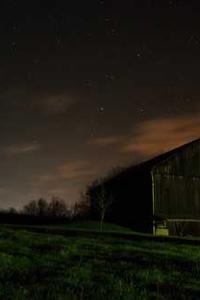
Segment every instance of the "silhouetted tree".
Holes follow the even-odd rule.
[[[41,198],[36,201],[35,200],[31,201],[23,207],[22,213],[32,216],[45,217],[54,217],[58,218],[65,217],[69,217],[70,213],[65,202],[61,199],[58,197],[54,197],[49,201],[51,202],[47,202],[45,199]]]
[[[38,214],[38,210],[37,201],[33,200],[28,203],[29,204],[24,205],[23,210],[22,208],[22,213],[33,216],[37,216]]]
[[[75,218],[81,218],[79,219],[87,218],[90,212],[90,201],[89,197],[85,194],[81,193],[81,195],[80,200],[75,203],[74,206],[73,210],[73,214]]]
[[[18,214],[18,212],[16,208],[12,207],[10,207],[9,209],[8,207],[7,213],[15,215],[16,214]]]
[[[48,211],[50,216],[57,217],[64,217],[69,216],[69,211],[66,204],[63,200],[58,197],[53,197],[50,202],[49,204]]]
[[[49,207],[48,203],[45,199],[41,198],[40,198],[37,203],[37,215],[42,217],[47,216],[48,216]]]
[[[104,230],[103,229],[103,223],[105,219],[106,214],[109,208],[113,201],[113,199],[111,195],[107,193],[103,185],[98,189],[98,191],[94,199],[93,200],[93,205],[96,209],[99,215],[100,219],[100,231]]]

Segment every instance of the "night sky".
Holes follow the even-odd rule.
[[[126,0],[116,1],[96,0],[52,1],[52,5],[46,1],[23,1],[5,0],[0,5],[0,187],[0,207],[5,208],[12,206],[20,208],[26,203],[41,196],[48,199],[53,195],[62,197],[69,205],[80,199],[80,191],[85,191],[86,185],[92,180],[104,175],[113,167],[124,166],[141,161],[196,138],[200,136],[200,8],[197,1],[159,1]]]

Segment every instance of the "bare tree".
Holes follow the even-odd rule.
[[[58,197],[52,197],[52,199],[48,203],[45,199],[41,198],[36,201],[34,200],[30,202],[26,205],[23,208],[22,212],[25,214],[32,215],[30,216],[49,217],[69,217],[70,213],[69,209],[68,209],[66,204],[63,200]]]
[[[22,212],[22,213],[33,216],[36,216],[38,212],[37,202],[34,200],[31,201],[26,205],[23,207]]]
[[[111,195],[107,193],[104,186],[102,184],[99,189],[94,200],[94,205],[96,209],[98,212],[100,219],[100,231],[104,230],[103,229],[103,223],[105,219],[106,214],[108,210],[108,209],[113,202],[113,199]]]
[[[66,204],[63,200],[58,197],[52,197],[52,198],[49,204],[49,215],[55,217],[64,217],[69,215],[69,211]]]
[[[9,207],[7,211],[7,213],[11,214],[15,215],[13,214],[18,214],[18,213],[17,209],[13,207]]]
[[[74,217],[78,218],[82,218],[80,219],[87,217],[90,211],[90,200],[88,196],[86,194],[82,193],[81,192],[80,199],[80,200],[75,203],[73,209],[73,213]]]
[[[49,215],[48,214],[48,203],[45,199],[41,198],[37,201],[37,212],[38,216],[42,216],[41,217]]]

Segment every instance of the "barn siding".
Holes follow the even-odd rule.
[[[155,193],[154,198],[154,214],[161,217],[178,219],[179,218],[193,219],[200,218],[200,178],[187,178],[182,176],[160,175],[156,174],[154,177],[154,189]]]
[[[178,151],[168,158],[155,165],[153,168],[153,173],[156,174],[165,174],[177,176],[198,177],[200,177],[200,141],[189,146],[183,150]]]
[[[190,221],[191,222],[183,221],[181,222],[168,222],[168,224],[167,226],[169,231],[169,235],[184,235],[199,236],[200,232],[200,222]]]
[[[198,142],[181,151],[177,151],[174,155],[153,167],[152,173],[154,184],[154,215],[168,219],[200,219],[200,142]],[[169,230],[172,232],[175,230]]]

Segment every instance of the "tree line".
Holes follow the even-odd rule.
[[[40,198],[36,200],[32,200],[30,201],[21,208],[23,209],[17,209],[13,207],[11,207],[7,209],[0,209],[0,215],[24,215],[32,217],[49,218],[82,219],[86,219],[88,215],[90,206],[89,203],[88,198],[86,201],[86,197],[82,194],[80,200],[76,202],[73,206],[69,207],[66,202],[62,199],[58,197],[52,197],[48,202],[45,198]]]
[[[64,200],[61,199],[57,197],[53,197],[49,202],[41,197],[40,199],[31,201],[23,207],[22,212],[24,214],[32,216],[47,217],[58,217],[56,218],[63,217],[69,217],[71,213],[71,212],[64,201]]]
[[[58,197],[54,196],[48,202],[45,198],[40,198],[36,200],[33,200],[24,205],[22,209],[18,210],[12,207],[8,209],[4,210],[0,210],[0,222],[4,222],[8,219],[9,222],[15,219],[20,222],[24,218],[25,222],[31,223],[32,221],[35,222],[35,219],[39,220],[43,222],[55,220],[71,220],[69,221],[78,220],[98,220],[100,225],[100,230],[104,229],[103,228],[103,224],[106,218],[112,204],[114,200],[111,194],[107,190],[104,185],[104,181],[101,177],[101,179],[91,182],[86,188],[85,193],[82,193],[79,201],[76,202],[72,207],[68,207],[68,206],[64,200]],[[112,177],[114,173],[108,175]]]

